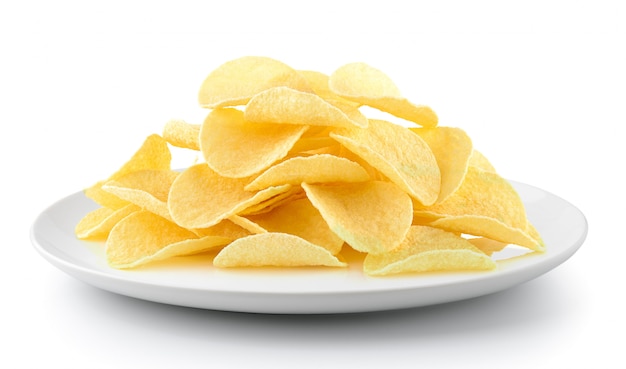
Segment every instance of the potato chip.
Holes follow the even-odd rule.
[[[338,102],[334,105],[313,93],[304,92],[285,87],[276,87],[261,92],[251,98],[246,106],[244,116],[245,120],[249,122],[299,124],[303,125],[345,127],[367,127],[368,120],[355,106]]]
[[[383,120],[371,120],[367,129],[353,128],[349,129],[343,128],[336,130],[329,135],[342,144],[349,150],[362,158],[396,184],[423,205],[431,205],[436,201],[439,195],[441,183],[441,173],[434,154],[426,142],[417,135],[405,128]]]
[[[329,87],[329,76],[323,73],[317,71],[305,70],[298,70],[299,73],[308,81],[309,85],[312,89],[315,94],[328,101],[340,101],[356,107],[358,107],[360,104],[343,98],[331,91]]]
[[[168,199],[168,206],[172,218],[179,226],[191,229],[210,227],[231,216],[251,206],[262,202],[272,197],[289,190],[292,186],[288,185],[273,187],[257,192],[244,191],[244,186],[249,182],[251,178],[233,178],[223,177],[215,172],[204,163],[200,163],[190,167],[181,173],[172,184]]]
[[[206,228],[201,228],[191,229],[192,233],[193,232],[200,238],[207,236],[216,236],[228,238],[233,240],[247,236],[253,233],[236,223],[231,220],[234,217],[230,217],[227,219],[225,219],[214,225]]]
[[[281,205],[292,200],[305,197],[304,191],[298,186],[293,186],[285,191],[277,194],[264,200],[254,204],[238,212],[238,215],[253,215],[262,214],[268,212]],[[268,188],[274,187],[275,188],[286,185],[279,185],[275,186],[267,187]]]
[[[494,253],[502,250],[509,245],[508,243],[490,239],[483,237],[477,237],[473,238],[469,238],[468,241],[479,249],[485,254],[490,256]]]
[[[372,275],[387,275],[391,274],[446,271],[491,270],[497,268],[494,261],[465,239],[449,232],[425,226],[412,226],[402,244],[394,250],[378,255],[368,254],[365,258],[363,266],[365,273]]]
[[[199,151],[199,137],[201,125],[188,123],[183,120],[178,120],[172,119],[165,124],[163,131],[163,138],[170,144],[174,146]]]
[[[154,261],[167,259],[175,256],[190,255],[225,245],[231,241],[228,237],[210,236],[199,238],[192,232],[177,225],[151,212],[142,210],[133,213],[124,218],[112,229],[106,242],[106,252],[108,263],[114,268],[131,268]]]
[[[278,160],[286,156],[295,143],[308,128],[308,126],[258,123],[252,123],[245,121],[241,111],[231,108],[215,109],[208,115],[203,124],[200,133],[200,147],[207,164],[216,172],[223,176],[237,178],[248,177],[265,169]]]
[[[324,248],[293,235],[281,233],[264,233],[249,236],[234,241],[220,251],[214,259],[214,266],[221,268],[234,267],[249,267],[272,266],[290,267],[311,266],[346,267],[346,263],[341,261]]]
[[[471,140],[467,134],[459,128],[451,127],[435,127],[433,128],[411,128],[412,131],[420,136],[428,145],[433,152],[439,167],[441,174],[441,188],[436,202],[438,203],[443,201],[458,189],[464,179],[473,149]]]
[[[284,63],[267,57],[248,56],[226,62],[210,73],[201,85],[198,97],[200,106],[206,108],[214,108],[230,106],[244,105],[256,94],[269,88],[280,86],[284,86],[303,91],[312,91],[307,81],[300,73]]]
[[[173,182],[179,174],[179,172],[168,170],[139,170],[141,171],[132,172],[117,179],[106,182],[101,189],[122,199],[163,217],[171,220],[167,204],[168,193]]]
[[[496,173],[496,170],[489,160],[480,152],[475,149],[473,149],[468,165],[471,166],[476,167],[485,171]]]
[[[341,157],[325,154],[319,154],[306,157],[293,157],[271,167],[257,177],[249,184],[244,189],[251,191],[259,190],[272,186],[287,184],[298,185],[303,182],[312,183],[347,182],[361,182],[369,180],[369,176],[363,167],[356,163]]]
[[[307,198],[301,198],[286,203],[273,209],[269,212],[257,215],[246,216],[250,221],[268,231],[273,232],[285,233],[298,236],[312,243],[323,247],[330,251],[333,255],[337,254],[341,249],[344,241],[332,231],[319,212],[311,203]]]
[[[458,216],[447,216],[433,221],[429,223],[430,226],[443,229],[452,232],[462,233],[475,236],[479,236],[506,243],[513,244],[525,247],[535,251],[544,252],[545,248],[543,244],[528,233],[525,229],[515,228],[497,219],[478,215],[462,215]]]
[[[527,222],[525,208],[521,199],[518,194],[508,181],[493,172],[487,172],[474,167],[469,167],[463,183],[446,201],[432,206],[422,208],[415,206],[414,213],[419,216],[429,216],[435,218],[454,216],[478,216],[491,218],[511,227],[525,230]]]
[[[140,207],[133,204],[130,204],[120,209],[115,210],[103,207],[98,208],[90,212],[83,217],[75,227],[75,233],[78,238],[88,240],[106,240],[111,229],[122,219],[134,212],[140,210]]]
[[[372,253],[381,253],[397,247],[405,237],[411,224],[412,216],[412,206],[410,197],[397,186],[390,182],[374,181],[367,182],[329,185],[302,184],[309,200],[318,210],[332,231],[357,251]]]
[[[400,118],[405,119],[426,127],[435,127],[438,123],[438,117],[431,108],[421,105],[415,105],[405,98],[391,79],[381,71],[364,63],[353,63],[342,66],[329,77],[329,87],[332,92],[346,99],[375,108]]]
[[[107,182],[117,179],[131,172],[142,170],[166,170],[170,169],[171,161],[171,154],[166,141],[159,135],[154,134],[147,137],[142,145],[126,163],[107,179],[103,180],[88,188],[84,191],[86,196],[90,198],[100,205],[113,209],[119,209],[129,204],[127,201],[123,200],[116,196],[102,190],[102,186]]]

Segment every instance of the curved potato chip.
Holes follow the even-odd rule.
[[[170,170],[142,170],[127,174],[115,180],[111,180],[103,185],[102,189],[122,199],[170,220],[171,220],[167,204],[167,199],[171,185],[180,173]]]
[[[368,122],[366,117],[362,115],[356,107],[346,104],[336,106],[312,93],[304,92],[285,87],[276,87],[261,92],[251,98],[246,106],[244,116],[245,120],[249,122],[299,124],[303,125],[345,127],[367,127]]]
[[[303,91],[311,91],[307,81],[300,73],[284,63],[267,57],[248,56],[229,61],[223,64],[210,73],[203,82],[200,88],[198,99],[200,106],[206,108],[215,108],[229,106],[244,105],[256,94],[269,88],[280,86],[284,86]]]
[[[441,188],[436,202],[438,203],[443,201],[458,189],[463,181],[472,153],[472,142],[468,135],[461,129],[453,127],[435,127],[433,128],[410,128],[410,130],[419,135],[428,145],[431,149],[435,157],[441,172]]]
[[[382,120],[371,120],[367,129],[354,128],[350,129],[345,128],[337,129],[329,135],[342,144],[349,150],[362,158],[408,193],[420,203],[426,205],[431,205],[436,201],[439,195],[441,183],[441,173],[434,154],[426,142],[417,135],[405,128]]]
[[[344,267],[348,266],[324,248],[296,236],[282,233],[262,233],[238,239],[221,250],[214,259],[214,266],[222,268],[229,267],[237,267],[280,266],[284,267],[315,266]]]
[[[278,193],[274,196],[260,202],[254,204],[238,212],[238,215],[255,215],[264,213],[268,212],[281,205],[292,200],[305,197],[304,191],[298,186],[296,187],[292,187],[287,190],[283,192]],[[283,185],[271,186],[261,190],[263,191],[268,188],[277,188],[280,186],[285,186],[284,183]]]
[[[476,167],[485,171],[492,172],[496,173],[496,170],[489,160],[480,152],[475,149],[473,149],[468,165],[471,166]]]
[[[369,254],[365,257],[363,267],[365,272],[370,275],[384,275],[415,272],[448,271],[475,270],[489,270],[497,268],[495,262],[468,241],[452,233],[438,229],[425,226],[412,226],[402,244],[397,248],[389,252],[378,255]]]
[[[238,178],[250,176],[265,169],[278,160],[286,156],[295,143],[308,128],[307,126],[278,124],[252,123],[245,121],[241,111],[231,108],[215,109],[206,118],[201,128],[200,135],[200,147],[207,164],[216,172],[223,176]]]
[[[78,238],[89,240],[102,240],[106,239],[111,229],[122,219],[134,212],[140,210],[140,207],[133,204],[130,204],[117,210],[101,207],[85,215],[78,223],[75,228],[75,233]]]
[[[314,93],[319,96],[325,100],[330,101],[342,102],[351,105],[355,107],[359,107],[361,105],[359,103],[343,98],[331,91],[329,85],[329,76],[325,74],[318,71],[308,70],[297,70],[308,82]]]
[[[383,72],[364,63],[350,63],[339,68],[329,77],[329,87],[332,92],[342,97],[380,110],[400,118],[405,119],[426,127],[435,127],[438,123],[438,117],[431,108],[421,105],[415,105],[401,95],[399,90],[392,80]]]
[[[163,131],[163,138],[169,143],[174,146],[199,151],[199,137],[201,125],[188,123],[183,120],[177,120],[173,119],[165,123]]]
[[[131,172],[142,170],[166,170],[170,169],[171,161],[171,153],[166,141],[159,135],[154,134],[147,137],[141,146],[126,163],[107,179],[103,180],[84,190],[85,195],[93,200],[100,205],[113,209],[119,209],[129,204],[127,201],[123,200],[116,196],[102,190],[102,186],[108,181],[117,179]]]
[[[508,244],[508,243],[490,239],[483,237],[478,237],[474,238],[471,238],[467,240],[479,249],[485,254],[490,256],[494,253],[503,250]]]
[[[344,158],[332,155],[324,154],[319,154],[306,157],[293,157],[271,167],[257,177],[249,184],[244,189],[251,191],[258,190],[272,186],[284,184],[298,185],[303,182],[312,183],[345,182],[361,182],[369,180],[370,178],[366,171],[359,164]]]
[[[229,217],[229,219],[225,219],[216,224],[212,226],[207,228],[203,228],[191,229],[198,237],[213,236],[218,236],[228,238],[233,240],[247,236],[253,233],[238,224],[230,220],[233,217]]]
[[[233,178],[223,177],[215,172],[204,163],[200,163],[192,166],[181,173],[172,184],[169,194],[168,203],[170,214],[175,223],[185,228],[193,229],[210,227],[231,216],[253,205],[260,203],[281,193],[288,191],[292,187],[288,185],[271,187],[262,191],[256,192],[245,191],[244,186],[251,180],[247,178]]]
[[[390,182],[374,181],[367,182],[331,185],[316,185],[304,183],[302,185],[310,201],[318,210],[330,228],[336,234],[353,248],[361,252],[380,253],[391,250],[399,245],[406,235],[411,225],[412,217],[412,205],[410,197],[397,186]]]
[[[272,232],[286,233],[298,236],[312,243],[323,247],[330,251],[333,255],[337,254],[341,249],[344,241],[331,230],[317,209],[311,203],[307,198],[302,198],[294,200],[275,208],[271,211],[263,214],[247,216],[248,219],[263,229]]]
[[[443,229],[452,232],[462,233],[487,238],[506,243],[513,244],[525,247],[535,251],[544,251],[545,247],[542,243],[534,238],[524,229],[512,227],[496,219],[488,217],[476,215],[462,215],[460,216],[447,216],[443,218],[437,219],[429,223],[430,226]]]
[[[427,207],[414,206],[414,215],[438,218],[452,216],[462,216],[467,215],[488,217],[514,228],[525,230],[527,226],[527,219],[524,205],[519,195],[509,182],[495,173],[487,172],[475,167],[469,167],[464,179],[460,187],[442,203]]]
[[[192,232],[177,225],[151,212],[142,210],[133,213],[121,220],[111,231],[106,243],[106,254],[109,265],[115,268],[131,268],[158,260],[163,260],[171,257],[187,255],[209,250],[216,247],[225,245],[232,240],[217,236],[210,236],[199,238]]]

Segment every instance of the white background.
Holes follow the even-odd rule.
[[[3,245],[0,249],[2,294],[1,325],[4,342],[0,366],[16,368],[55,367],[69,368],[334,367],[357,364],[386,367],[481,368],[623,367],[624,293],[625,240],[624,235],[624,129],[626,122],[626,8],[621,1],[476,1],[466,2],[338,1],[298,1],[146,2],[58,1],[3,2],[0,6],[0,102],[2,179],[0,183]],[[107,176],[130,156],[148,133],[158,133],[170,117],[199,123],[206,112],[196,106],[196,93],[204,77],[222,62],[245,55],[268,55],[299,69],[313,69],[329,73],[342,64],[362,60],[386,72],[411,101],[430,105],[439,115],[441,125],[462,126],[505,177],[537,186],[563,197],[583,210],[589,222],[589,236],[579,252],[552,272],[511,290],[463,302],[395,312],[331,316],[271,316],[197,310],[139,301],[95,289],[57,270],[35,252],[28,238],[33,219],[50,204]]]

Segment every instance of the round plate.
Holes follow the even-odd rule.
[[[38,252],[56,267],[93,286],[119,294],[162,303],[206,309],[261,313],[297,314],[347,313],[408,308],[461,300],[501,291],[539,276],[564,262],[578,250],[587,235],[587,222],[581,211],[567,201],[536,187],[511,181],[525,204],[528,218],[541,234],[546,244],[547,251],[541,254],[529,253],[499,260],[496,271],[480,272],[429,273],[389,277],[369,277],[363,274],[359,263],[354,263],[348,268],[264,268],[218,269],[211,266],[211,255],[181,257],[131,270],[116,270],[107,266],[102,243],[81,241],[74,236],[74,227],[83,216],[98,206],[80,192],[69,196],[55,203],[39,215],[31,229],[31,239]]]

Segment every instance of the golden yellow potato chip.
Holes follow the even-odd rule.
[[[176,256],[189,255],[208,250],[225,245],[231,241],[229,238],[214,236],[199,238],[192,232],[177,225],[151,212],[142,210],[133,213],[124,218],[112,229],[106,242],[106,252],[108,263],[115,268],[132,268],[143,264]]]
[[[238,178],[250,176],[265,169],[278,160],[286,156],[295,143],[308,128],[308,126],[296,125],[253,123],[245,121],[241,111],[230,108],[212,110],[203,123],[200,133],[200,147],[207,164],[216,172],[223,176]]]
[[[483,237],[506,243],[513,244],[525,247],[535,251],[545,251],[545,247],[542,243],[531,236],[525,229],[515,228],[497,219],[489,217],[477,215],[462,215],[458,216],[447,216],[443,218],[437,219],[429,223],[430,226],[443,229],[448,231]]]
[[[339,142],[349,150],[362,158],[396,184],[423,205],[431,205],[436,201],[439,195],[441,183],[441,173],[434,154],[426,142],[408,129],[383,120],[371,120],[367,129],[353,128],[349,129],[345,128],[337,129],[329,135]]]
[[[163,131],[163,138],[170,144],[174,146],[199,151],[199,137],[201,125],[199,124],[192,124],[188,123],[183,120],[178,120],[172,119],[165,124]]]
[[[214,225],[207,228],[203,228],[191,229],[199,238],[207,236],[216,236],[228,238],[233,240],[247,236],[253,233],[232,221],[231,220],[231,216],[229,219],[225,219]]]
[[[469,238],[468,241],[479,249],[485,254],[490,256],[494,253],[503,250],[508,244],[508,243],[490,239],[483,237],[478,237],[474,238]]]
[[[251,191],[259,190],[272,186],[287,184],[298,185],[303,182],[312,183],[345,182],[361,182],[369,180],[369,176],[363,167],[356,163],[347,159],[332,155],[322,154],[305,157],[293,157],[271,167],[257,177],[249,184],[244,189]]]
[[[113,209],[119,209],[129,204],[124,200],[101,189],[106,182],[117,179],[131,172],[142,170],[166,170],[170,169],[171,161],[171,153],[166,141],[159,135],[154,134],[147,137],[142,145],[126,163],[108,178],[99,182],[85,190],[85,195],[93,200],[101,206]]]
[[[341,67],[331,74],[329,81],[330,91],[346,99],[375,108],[400,118],[405,119],[426,127],[435,127],[438,123],[438,117],[431,108],[421,105],[415,105],[405,98],[391,79],[381,71],[364,63],[351,63]]]
[[[480,152],[474,149],[470,158],[468,165],[471,166],[476,167],[485,171],[492,172],[496,173],[496,170],[489,160]]]
[[[309,85],[312,89],[315,94],[328,101],[340,101],[356,107],[358,107],[360,104],[343,98],[331,91],[329,87],[329,76],[325,74],[318,71],[306,70],[299,70],[298,72],[308,81]]]
[[[269,231],[257,223],[243,216],[237,215],[232,215],[227,219],[232,222],[247,230],[251,234],[257,234],[266,233]]]
[[[168,203],[170,214],[175,223],[185,228],[193,229],[210,227],[231,216],[237,214],[241,211],[291,189],[290,185],[273,187],[257,192],[244,191],[244,186],[249,182],[251,178],[233,178],[223,177],[215,172],[204,163],[200,163],[192,166],[182,172],[172,184],[169,194]]]
[[[318,210],[332,231],[357,251],[372,253],[381,253],[397,247],[405,237],[411,224],[412,218],[412,204],[409,196],[393,183],[378,181],[329,185],[315,185],[306,183],[302,184],[309,200]]]
[[[276,87],[261,92],[253,97],[246,106],[244,116],[245,120],[249,122],[297,124],[319,126],[350,127],[367,127],[368,119],[354,106],[337,102],[334,105],[313,93],[304,92],[285,87]]]
[[[78,223],[75,228],[75,233],[78,238],[88,240],[103,240],[107,238],[110,231],[121,219],[134,212],[140,210],[140,207],[133,204],[130,204],[120,209],[116,210],[103,207],[97,209],[86,214]]]
[[[224,63],[209,74],[201,85],[198,97],[199,105],[205,108],[215,108],[229,106],[244,105],[256,94],[269,88],[280,86],[284,86],[303,91],[311,91],[308,81],[298,72],[284,63],[267,57],[247,56]]]
[[[441,174],[441,187],[437,201],[438,203],[443,201],[458,189],[464,179],[472,153],[472,142],[468,135],[461,128],[449,127],[435,127],[433,128],[411,128],[412,131],[420,136],[428,145],[431,149],[437,161]]]
[[[378,276],[402,273],[444,271],[479,270],[488,270],[495,269],[496,265],[494,261],[465,239],[449,232],[425,226],[412,226],[408,233],[406,238],[399,247],[386,253],[377,255],[369,254],[365,258],[363,267],[366,274]]]
[[[416,204],[414,211],[415,215],[437,218],[451,216],[479,216],[491,218],[511,227],[525,230],[527,226],[526,214],[524,204],[516,191],[509,182],[495,173],[484,171],[475,167],[468,167],[463,183],[446,201],[432,206],[419,208]]]
[[[238,215],[254,215],[268,212],[281,205],[292,200],[305,197],[304,191],[298,186],[293,186],[284,192],[280,192],[275,195],[257,203],[255,203],[248,207],[238,212]],[[286,185],[278,185],[265,188],[278,188]],[[266,190],[264,188],[260,191]]]
[[[171,220],[167,204],[167,199],[171,185],[180,173],[172,170],[139,170],[141,171],[132,172],[114,180],[106,182],[102,187],[103,190],[144,209]]]
[[[312,243],[323,247],[330,251],[333,255],[337,254],[341,249],[344,241],[332,231],[319,212],[306,197],[285,203],[269,212],[245,217],[263,229],[272,232],[286,233],[298,236]]]
[[[246,267],[275,266],[288,267],[311,266],[346,267],[346,263],[341,261],[326,249],[296,236],[282,233],[262,233],[238,239],[222,249],[213,260],[214,266],[222,268],[231,267]]]

